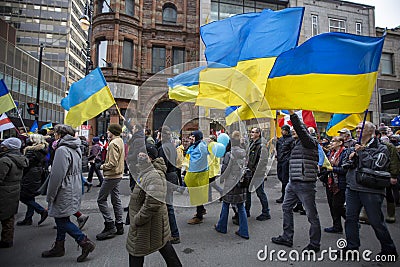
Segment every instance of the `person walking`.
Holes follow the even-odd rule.
[[[29,160],[20,153],[22,143],[20,139],[12,137],[3,141],[0,145],[0,220],[2,225],[0,245],[0,248],[9,248],[13,246],[14,234],[14,229],[15,215],[18,211],[20,191],[20,184],[23,174],[23,169],[29,166]]]
[[[82,168],[82,156],[80,148],[81,143],[80,139],[74,137],[74,131],[71,126],[59,124],[54,127],[55,135],[55,139],[59,139],[49,179],[46,199],[48,203],[49,211],[49,216],[54,217],[57,227],[57,231],[56,240],[53,246],[50,250],[42,252],[42,257],[46,258],[53,257],[59,257],[64,256],[65,252],[64,244],[67,232],[75,240],[82,249],[82,253],[77,259],[78,263],[84,261],[87,257],[89,253],[95,249],[95,245],[75,224],[70,221],[70,216],[79,211],[82,197],[82,182],[81,178]]]
[[[249,149],[249,154],[248,167],[251,171],[253,178],[258,165],[260,159],[261,151],[262,147],[261,146],[262,142],[261,137],[261,128],[254,127],[251,131],[251,139]],[[256,190],[256,194],[259,199],[261,203],[262,209],[262,213],[256,217],[256,220],[263,221],[271,219],[267,196],[264,189],[264,180]],[[247,189],[245,206],[247,217],[250,217],[251,199],[251,192]]]
[[[99,143],[100,138],[96,137],[95,136],[92,140],[93,143],[90,152],[88,159],[90,166],[88,177],[86,185],[87,185],[87,192],[89,192],[92,186],[93,175],[95,171],[98,178],[100,187],[103,182],[104,178],[100,168],[102,162],[101,157],[101,147]]]
[[[281,128],[282,136],[278,140],[276,145],[277,157],[277,175],[282,184],[281,194],[282,193],[280,198],[276,200],[276,203],[283,203],[285,192],[285,188],[289,181],[289,163],[291,151],[294,145],[294,140],[290,132],[290,127],[287,125],[283,125]]]
[[[311,241],[303,250],[312,250],[316,252],[320,251],[321,229],[315,200],[316,190],[316,184],[318,169],[318,141],[308,132],[306,127],[293,110],[289,110],[290,118],[294,128],[293,135],[295,142],[291,154],[289,164],[289,182],[285,190],[285,198],[282,206],[283,214],[283,234],[277,237],[272,237],[272,242],[280,245],[284,245],[289,247],[293,246],[294,227],[293,216],[293,208],[297,203],[300,200],[304,206],[310,225],[309,236]]]
[[[247,217],[244,205],[246,194],[246,188],[240,187],[238,184],[242,176],[243,171],[246,166],[246,151],[240,147],[240,131],[234,131],[231,136],[231,151],[225,154],[221,171],[221,175],[220,179],[224,182],[223,194],[222,201],[223,201],[219,221],[214,227],[217,232],[223,233],[227,233],[227,227],[229,212],[229,205],[235,205],[238,214],[239,228],[235,233],[237,235],[245,239],[249,239]]]
[[[123,222],[123,210],[120,197],[119,189],[119,185],[122,179],[124,168],[124,144],[120,135],[122,132],[122,127],[118,124],[110,124],[108,128],[107,134],[110,141],[105,161],[99,168],[103,170],[104,178],[102,185],[100,189],[97,201],[99,209],[105,221],[105,226],[102,232],[95,236],[97,240],[103,240],[114,237],[116,235],[121,235],[124,233]],[[111,196],[111,202],[113,207],[115,218],[115,224],[109,209],[107,199],[110,194]]]
[[[167,168],[162,157],[158,157],[158,150],[152,144],[146,144],[146,153],[139,152],[138,157],[139,177],[138,182],[138,186],[135,186],[131,195],[129,206],[130,224],[126,245],[127,250],[129,254],[129,266],[134,267],[139,267],[144,265],[144,257],[158,250],[168,266],[178,267],[182,265],[173,247],[170,242],[170,231],[167,207],[165,201],[167,190],[167,186],[166,175]]]
[[[370,122],[366,120],[360,143],[350,149],[343,163],[348,169],[346,176],[347,185],[346,196],[346,214],[345,229],[347,244],[344,250],[358,250],[360,246],[359,229],[359,215],[362,207],[364,207],[370,224],[372,227],[376,236],[380,243],[381,247],[380,255],[392,255],[398,258],[397,250],[385,223],[382,211],[382,205],[385,194],[385,187],[376,187],[363,183],[359,173],[366,170],[375,171],[387,171],[390,163],[390,154],[387,146],[383,144],[374,136],[376,127]],[[361,135],[362,123],[361,122],[356,128],[357,137]]]
[[[38,225],[42,224],[48,216],[48,211],[35,201],[35,197],[38,195],[38,191],[41,186],[42,175],[44,171],[45,165],[45,160],[47,153],[48,149],[48,145],[45,139],[42,135],[38,134],[32,134],[29,138],[31,145],[28,145],[24,150],[24,155],[28,158],[29,162],[29,166],[24,169],[24,174],[22,178],[21,185],[20,201],[26,205],[27,209],[25,217],[22,221],[17,222],[18,226],[28,225],[32,225],[33,221],[32,218],[35,211],[41,216]]]

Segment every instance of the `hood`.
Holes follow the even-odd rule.
[[[79,148],[80,148],[81,142],[81,140],[77,138],[75,138],[70,135],[67,135],[60,139],[58,143],[58,147],[65,146],[69,147],[70,148],[76,150]]]
[[[167,169],[167,167],[165,163],[163,158],[156,158],[152,163],[155,169],[158,170],[162,171],[162,172],[166,173]]]
[[[36,151],[45,150],[47,148],[47,144],[35,144],[31,146],[27,146],[24,150],[25,154],[26,152],[27,151],[31,151],[29,150]]]
[[[4,156],[8,157],[9,159],[17,165],[17,167],[21,168],[25,168],[29,166],[29,160],[18,151],[20,150],[12,150],[10,151],[5,153]]]

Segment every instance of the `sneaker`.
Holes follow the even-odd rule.
[[[279,237],[273,237],[271,240],[273,243],[286,246],[288,247],[292,247],[293,246],[293,242],[285,239],[281,236],[277,236]]]
[[[32,225],[33,221],[32,223],[32,219],[25,219],[21,221],[19,221],[15,224],[18,226],[25,226]]]
[[[187,223],[191,225],[193,225],[203,223],[203,219],[201,219],[197,217],[194,217],[187,222]]]
[[[77,218],[78,224],[79,229],[81,230],[83,228],[87,221],[89,217],[88,215],[84,215],[82,214],[81,216]]]
[[[333,227],[328,227],[330,228],[325,228],[324,231],[328,233],[336,233],[341,234],[344,232],[342,231],[344,230]]]
[[[48,211],[46,210],[44,210],[41,214],[41,218],[38,223],[38,227],[40,225],[47,219],[48,215]]]
[[[261,221],[265,221],[271,219],[271,216],[268,214],[262,214],[258,216],[257,215],[256,220]]]
[[[302,251],[313,251],[317,253],[320,251],[320,248],[312,245],[310,244],[306,246]]]
[[[181,243],[180,238],[181,237],[171,237],[169,240],[171,244],[177,244]]]

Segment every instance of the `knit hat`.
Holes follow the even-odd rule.
[[[195,139],[196,142],[203,139],[203,133],[201,131],[197,130],[195,131],[194,131],[190,134],[192,135],[196,138]]]
[[[290,132],[290,126],[288,125],[283,125],[281,128],[281,130],[286,130],[284,131]]]
[[[21,147],[21,140],[17,138],[13,137],[11,137],[5,140],[1,143],[1,146],[3,146],[11,150],[16,149],[20,149]]]
[[[94,143],[98,143],[100,139],[99,137],[93,137],[92,142]]]
[[[118,136],[122,133],[122,127],[118,124],[110,124],[108,128],[108,132],[109,130],[113,135]]]
[[[155,146],[151,144],[148,144],[147,142],[146,146],[146,150],[149,157],[153,160],[157,158],[158,156],[158,152]]]

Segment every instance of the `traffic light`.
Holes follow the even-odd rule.
[[[35,103],[27,103],[27,110],[30,115],[34,116],[38,115],[38,105]]]

